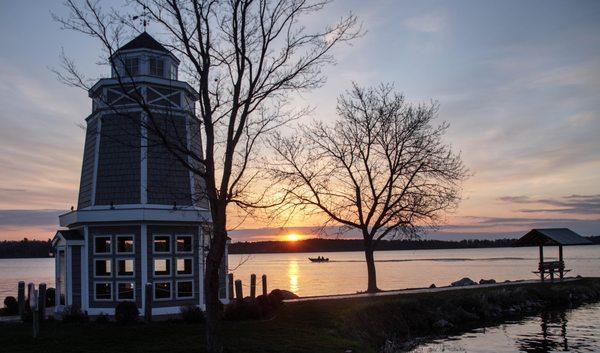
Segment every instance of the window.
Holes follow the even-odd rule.
[[[110,277],[111,275],[111,260],[106,260],[102,259],[104,260],[95,260],[95,276],[100,277]]]
[[[95,291],[94,292],[94,296],[95,300],[100,301],[111,301],[112,299],[112,283],[108,282],[96,282],[94,287]]]
[[[118,260],[117,261],[117,276],[133,276],[134,274],[134,260],[132,259],[120,259]]]
[[[191,253],[192,251],[192,236],[188,235],[181,235],[176,237],[176,251],[179,253]]]
[[[134,300],[135,296],[134,283],[130,282],[121,282],[117,283],[117,299],[120,300]]]
[[[125,72],[124,73],[125,76],[134,76],[139,74],[139,58],[125,58],[124,61]]]
[[[154,299],[157,300],[166,300],[171,299],[172,295],[171,294],[171,282],[155,282],[154,285]]]
[[[97,254],[110,254],[111,252],[111,237],[109,236],[98,236],[94,238],[94,253]]]
[[[153,245],[154,253],[170,253],[170,236],[166,235],[155,235],[154,238]]]
[[[164,60],[156,58],[150,58],[149,62],[150,74],[151,75],[153,76],[164,77]]]
[[[178,259],[176,260],[177,270],[177,275],[189,275],[193,274],[192,266],[192,262],[193,262],[191,258],[186,258],[184,259]]]
[[[181,298],[192,298],[194,294],[193,291],[193,281],[177,281],[176,295],[178,299]]]
[[[154,275],[157,276],[169,276],[171,273],[171,259],[155,259],[154,262]]]
[[[134,237],[130,235],[127,235],[123,236],[117,236],[117,253],[122,254],[130,254],[134,253]]]

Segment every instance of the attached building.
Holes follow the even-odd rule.
[[[145,31],[114,53],[111,78],[100,79],[88,92],[92,102],[92,112],[86,119],[87,127],[77,208],[59,217],[61,227],[53,241],[56,257],[57,312],[67,305],[77,305],[91,315],[112,314],[119,301],[134,301],[143,313],[145,300],[144,284],[152,284],[153,315],[177,313],[181,306],[194,305],[204,308],[203,281],[205,255],[211,223],[204,180],[181,163],[181,157],[196,168],[203,168],[202,164],[185,154],[176,155],[166,145],[189,148],[198,156],[202,156],[200,124],[194,113],[198,93],[188,83],[178,80],[178,59]],[[226,302],[228,295],[225,280],[227,269],[227,252],[221,270],[221,297]],[[151,107],[146,112],[142,106]]]

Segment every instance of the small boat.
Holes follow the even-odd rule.
[[[310,258],[308,259],[312,262],[329,262],[329,258],[325,258],[320,256],[316,258]]]

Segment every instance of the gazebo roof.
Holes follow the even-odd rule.
[[[528,246],[551,245],[587,245],[592,244],[592,242],[567,228],[547,228],[545,229],[533,229],[526,234],[515,243],[514,246]]]

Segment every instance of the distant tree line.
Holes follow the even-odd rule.
[[[285,253],[304,252],[330,252],[353,251],[362,251],[361,239],[336,239],[314,238],[294,242],[282,241],[238,242],[229,245],[229,254]],[[483,248],[510,247],[516,239],[481,240],[477,239],[456,241],[428,240],[387,240],[381,241],[378,250],[407,250],[440,249]],[[53,252],[51,240],[30,240],[26,238],[18,241],[0,241],[0,258],[38,258],[51,257]],[[600,236],[587,237],[595,244],[600,244]]]
[[[51,240],[30,240],[26,238],[18,241],[4,241],[0,242],[0,258],[37,258],[52,257],[52,247]]]
[[[314,238],[294,242],[280,241],[242,242],[232,243],[229,247],[229,254],[282,253],[307,252],[331,252],[354,251],[363,251],[362,239],[334,239]],[[516,240],[505,238],[504,239],[488,240],[481,240],[477,239],[456,241],[428,240],[382,240],[379,244],[377,250],[408,250],[441,249],[483,248],[511,247]],[[596,244],[600,244],[600,236],[587,237]]]

